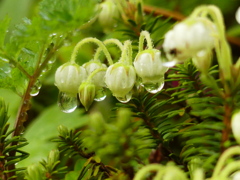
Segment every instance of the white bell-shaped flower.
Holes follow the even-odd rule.
[[[86,70],[82,67],[75,63],[66,63],[64,64],[58,68],[55,74],[55,84],[61,92],[67,93],[70,94],[76,94],[78,93],[78,89],[80,85],[86,78]]]
[[[160,56],[161,54],[161,52],[159,50],[155,49],[150,49],[139,52],[134,61],[134,65],[137,75],[142,79],[142,83],[155,83],[159,81],[159,79],[163,77],[165,72],[169,69],[168,68],[164,66]]]
[[[233,134],[234,137],[239,144],[240,144],[240,111],[239,111],[235,113],[234,113],[231,119],[231,126]]]
[[[108,31],[109,29],[113,28],[116,22],[115,18],[119,17],[119,13],[116,4],[111,0],[106,0],[100,4],[100,12],[98,18],[99,22],[102,26],[104,29]]]
[[[91,75],[91,73],[98,69],[106,68],[107,70],[107,66],[99,61],[93,60],[91,61],[90,61],[84,64],[83,66],[86,70],[87,74],[87,76]],[[92,78],[92,80],[91,78],[93,84],[98,87],[104,87],[105,85],[104,79],[106,72],[107,71],[100,71],[96,73]]]
[[[214,31],[214,26],[209,20],[201,18],[196,18],[194,19],[188,19],[176,25],[173,29],[166,33],[165,38],[163,45],[164,50],[169,60],[182,61],[183,61],[195,55],[199,51],[212,49],[214,46],[214,39],[213,35]]]
[[[106,74],[105,81],[107,86],[111,91],[114,94],[112,95],[116,97],[122,102],[126,102],[130,99],[126,97],[130,92],[132,89],[135,83],[136,79],[136,75],[134,67],[131,65],[126,65],[122,63],[118,62],[120,63],[116,63],[108,67]]]
[[[137,74],[141,79],[141,84],[147,91],[151,93],[156,93],[163,89],[164,83],[164,74],[168,69],[167,67],[163,66],[163,62],[160,56],[161,54],[160,50],[154,49],[149,49],[141,52],[137,55],[134,61],[134,66],[136,70]]]
[[[236,19],[239,24],[240,24],[240,7],[239,7],[236,12]]]

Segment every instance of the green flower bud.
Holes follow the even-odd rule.
[[[51,167],[55,165],[55,164],[59,159],[59,151],[55,149],[56,150],[51,150],[48,156],[48,163],[49,167]]]
[[[61,125],[57,127],[59,128],[58,129],[59,135],[65,138],[70,135],[69,134],[68,128],[62,125]]]
[[[95,85],[93,83],[85,82],[84,82],[80,85],[79,90],[79,97],[82,104],[85,107],[86,111],[87,111],[94,100],[96,91],[95,89]]]
[[[136,74],[133,66],[131,65],[126,65],[122,63],[116,63],[108,67],[106,74],[106,78],[105,81],[107,86],[112,92],[114,97],[123,97],[131,91],[135,83],[136,78]]]
[[[26,176],[25,176],[27,180],[44,180],[45,178],[44,179],[44,174],[43,170],[39,164],[33,164],[27,167]]]
[[[134,65],[137,75],[142,78],[142,83],[155,83],[159,81],[164,75],[164,74],[168,69],[167,67],[163,66],[163,63],[160,56],[161,54],[161,52],[159,50],[155,49],[148,49],[138,53],[134,61]]]
[[[69,63],[69,62],[64,64],[58,68],[55,74],[55,84],[61,92],[63,92],[71,94],[77,94],[78,90],[79,87],[82,81],[86,79],[86,72],[84,68],[75,63]]]
[[[234,137],[239,144],[240,144],[240,111],[239,111],[235,113],[234,113],[231,120],[231,126],[233,134]]]

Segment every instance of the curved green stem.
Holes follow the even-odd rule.
[[[123,44],[117,39],[115,39],[111,38],[113,39],[108,39],[102,42],[106,45],[110,44],[114,44],[118,46],[121,51],[123,51]],[[94,60],[98,60],[101,52],[102,52],[102,48],[99,47],[96,52],[94,56]]]
[[[77,44],[74,48],[73,52],[71,56],[70,62],[74,63],[76,59],[77,54],[81,46],[86,43],[92,42],[96,44],[101,48],[105,55],[108,61],[108,62],[110,65],[113,64],[112,58],[111,58],[110,54],[104,44],[99,40],[95,38],[93,38],[89,37],[91,38],[86,38],[77,43]]]
[[[108,69],[106,68],[100,68],[95,70],[88,76],[88,77],[86,81],[88,82],[89,80],[90,82],[93,77],[94,76],[99,72],[101,71],[105,71]]]
[[[143,179],[147,173],[151,172],[152,171],[160,172],[158,171],[161,170],[165,169],[165,167],[161,165],[157,164],[151,164],[149,165],[148,165],[139,170],[135,176],[133,180],[143,180]]]
[[[215,6],[214,5],[211,5],[207,6],[201,6],[195,9],[191,16],[189,17],[207,17],[207,15],[209,15],[214,23],[215,23],[217,28],[217,32],[216,33],[218,34],[216,42],[215,41],[216,47],[215,46],[217,57],[219,64],[220,69],[224,78],[224,80],[231,80],[231,74],[232,58],[230,48],[227,42],[227,40],[225,34],[225,29],[223,17],[220,10]]]
[[[219,175],[227,160],[229,158],[232,156],[236,155],[240,155],[240,147],[238,146],[234,146],[236,147],[232,147],[226,150],[221,156],[218,161],[214,170],[212,178],[217,177]]]
[[[125,64],[131,65],[132,63],[132,49],[131,42],[132,41],[128,40],[124,42],[124,45],[120,60],[120,62],[127,63]]]
[[[237,161],[233,162],[227,165],[221,172],[219,176],[220,177],[223,179],[225,179],[229,178],[230,175],[235,171],[239,170],[240,165],[240,161]]]
[[[139,42],[139,51],[140,53],[143,49],[144,39],[146,39],[147,43],[148,49],[153,49],[153,45],[150,35],[148,31],[143,31],[140,33]]]

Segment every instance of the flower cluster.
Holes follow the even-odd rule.
[[[211,51],[214,47],[215,39],[213,35],[216,31],[216,29],[212,22],[206,18],[194,17],[195,18],[190,18],[176,25],[173,29],[166,33],[163,48],[169,61],[167,63],[162,53],[159,49],[154,49],[150,35],[147,31],[142,31],[139,38],[139,50],[135,58],[132,58],[133,51],[132,48],[131,41],[127,40],[123,44],[116,39],[110,39],[103,42],[94,38],[86,38],[81,41],[75,46],[70,62],[67,63],[59,67],[55,76],[55,85],[60,89],[59,104],[63,111],[68,112],[72,112],[77,107],[78,103],[77,93],[78,94],[80,101],[87,111],[94,100],[99,101],[104,100],[106,96],[105,89],[108,88],[119,101],[125,103],[131,99],[133,92],[133,88],[137,89],[143,86],[149,93],[156,93],[162,90],[164,83],[164,76],[168,69],[170,67],[179,62],[192,58],[194,63],[201,72],[210,67]],[[89,42],[95,43],[99,46],[93,59],[85,64],[81,66],[75,63],[76,55],[82,45]],[[121,51],[121,55],[118,61],[113,61],[106,47],[108,43],[113,43],[119,47]],[[108,61],[108,66],[100,62],[99,57],[100,52],[103,51]],[[147,48],[143,48],[145,39],[147,43]]]
[[[106,96],[104,91],[107,87],[119,101],[125,103],[131,99],[134,87],[139,84],[151,93],[157,93],[163,88],[164,82],[164,74],[168,68],[163,66],[163,61],[161,56],[161,52],[153,47],[150,35],[147,31],[143,31],[140,36],[139,51],[133,62],[131,41],[127,40],[123,44],[116,39],[112,39],[102,42],[94,38],[87,38],[79,42],[74,49],[71,60],[58,68],[55,75],[55,84],[60,91],[59,98],[59,105],[64,112],[72,112],[77,107],[78,103],[77,93],[81,103],[87,111],[94,100],[99,101],[104,100]],[[75,63],[76,54],[78,50],[83,44],[88,42],[93,42],[99,45],[99,48],[96,52],[94,59],[86,63],[81,66]],[[106,47],[107,43],[114,43],[121,49],[122,53],[120,59],[115,62],[113,62],[109,53]],[[109,66],[105,65],[99,61],[98,54],[103,51],[108,60]],[[144,39],[146,39],[148,44],[148,49],[143,50]]]
[[[214,47],[215,40],[214,35],[216,32],[214,24],[206,18],[197,17],[195,18],[189,18],[182,22],[178,24],[171,30],[166,33],[165,38],[163,45],[164,50],[166,53],[167,57],[170,61],[169,66],[172,66],[179,62],[192,58],[195,65],[201,70],[205,70],[210,66],[209,59],[211,59],[211,51]]]

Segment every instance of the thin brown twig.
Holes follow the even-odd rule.
[[[22,101],[20,105],[15,123],[15,129],[12,135],[12,137],[18,136],[22,133],[24,129],[23,124],[27,119],[27,111],[29,110],[30,106],[30,101],[32,97],[30,94],[32,88],[36,82],[36,81],[42,72],[43,68],[47,65],[48,62],[52,57],[58,48],[61,46],[59,42],[59,45],[52,48],[50,50],[48,54],[45,58],[43,62],[40,66],[38,66],[35,72],[32,76],[30,76],[28,85],[24,95],[23,96]],[[15,175],[15,171],[11,171],[8,175],[9,178]],[[8,154],[12,157],[16,155],[16,151],[12,151]],[[9,166],[9,170],[11,170],[15,169],[15,164],[13,164]],[[14,142],[10,145],[13,146],[14,146],[18,144],[18,142]],[[39,58],[42,58],[42,56],[39,56]],[[15,179],[13,178],[12,178],[13,180]]]

